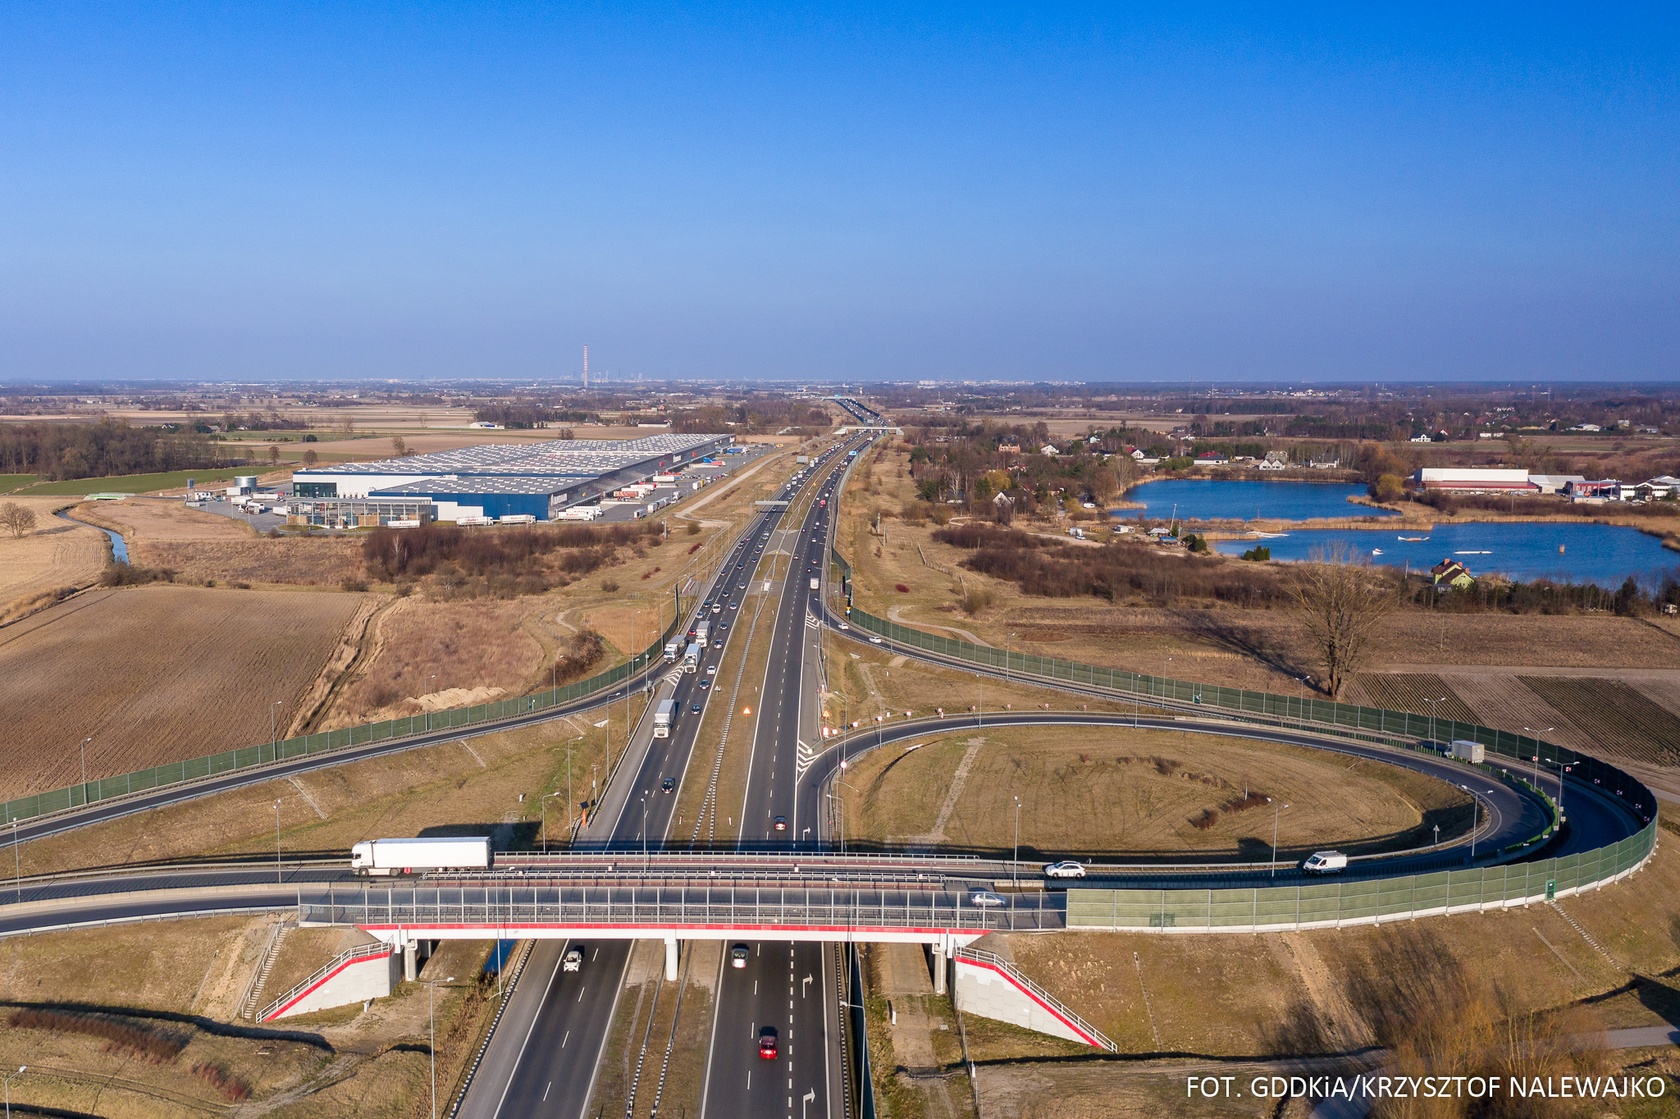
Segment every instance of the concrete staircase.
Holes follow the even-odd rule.
[[[262,996],[268,980],[271,975],[281,947],[288,933],[296,927],[295,922],[287,920],[276,923],[272,929],[240,1004],[239,1017],[248,1020],[255,1020],[256,1012],[262,1004]]]

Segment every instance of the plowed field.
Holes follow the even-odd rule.
[[[334,592],[257,592],[159,585],[88,593],[0,631],[0,796],[11,797],[80,781],[79,742],[91,735],[86,761],[90,778],[256,743],[269,737],[271,715],[283,731],[359,604],[361,596]]]
[[[1536,676],[1523,676],[1520,682],[1574,721],[1592,739],[1603,753],[1655,765],[1674,765],[1680,762],[1680,718],[1625,683],[1613,680]]]

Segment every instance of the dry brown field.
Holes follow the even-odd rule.
[[[0,631],[0,742],[7,744],[0,760],[0,794],[8,797],[73,784],[80,779],[78,743],[86,736],[90,779],[267,740],[272,712],[282,735],[360,601],[360,596],[339,593],[239,591],[153,585],[90,591]]]
[[[250,855],[270,861],[275,857],[275,800],[280,801],[282,847],[286,853],[345,853],[355,842],[381,836],[426,834],[429,829],[450,829],[449,834],[492,834],[500,846],[540,846],[544,810],[540,795],[567,790],[568,754],[575,799],[587,799],[594,777],[606,780],[608,733],[614,762],[622,758],[626,728],[639,718],[644,707],[639,697],[629,705],[613,703],[609,726],[605,710],[510,731],[473,737],[325,769],[157,809],[145,814],[23,844],[20,850],[21,872],[26,875],[213,855]],[[564,845],[568,833],[566,797],[547,801],[546,817],[551,845]]]
[[[0,624],[5,624],[50,604],[65,593],[91,585],[97,580],[111,554],[105,536],[95,529],[71,523],[54,516],[53,511],[69,503],[66,498],[9,496],[0,498],[0,504],[15,502],[36,514],[36,527],[20,539],[8,532],[0,531]]]
[[[1237,738],[1143,729],[1083,728],[1074,736],[1064,729],[1008,728],[940,737],[909,751],[896,744],[863,755],[851,764],[846,780],[849,835],[897,846],[941,845],[990,853],[1011,852],[1019,798],[1021,857],[1031,862],[1075,853],[1146,857],[1183,851],[1247,861],[1270,859],[1275,812],[1280,859],[1330,845],[1357,854],[1430,843],[1437,822],[1445,838],[1469,827],[1468,799],[1458,788],[1406,770],[1315,751]]]
[[[185,506],[172,498],[133,498],[118,502],[83,503],[76,512],[77,517],[121,531],[129,546],[131,561],[140,566],[172,570],[187,581],[241,582],[256,585],[294,585],[338,587],[345,578],[362,575],[360,540],[349,536],[285,536],[273,539],[259,535],[242,522]]]
[[[328,1115],[405,1119],[428,1113],[430,1020],[426,990],[412,983],[363,1011],[353,1007],[295,1019],[280,1030],[218,1027],[232,1021],[275,917],[170,921],[46,934],[0,941],[0,999],[11,1008],[57,1004],[96,1014],[150,1042],[169,1041],[178,1051],[153,1057],[83,1032],[40,1024],[0,1028],[0,1063],[29,1070],[10,1084],[11,1104],[21,1114],[105,1115],[144,1119],[255,1113],[290,1119]],[[489,949],[481,942],[447,942],[430,961],[423,978],[436,979],[437,1071],[440,1100],[456,1083],[494,1009],[494,986],[475,981]],[[216,1066],[249,1088],[249,1099],[238,1108],[199,1071]]]

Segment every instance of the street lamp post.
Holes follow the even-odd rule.
[[[1555,731],[1556,727],[1549,727],[1537,732],[1525,726],[1523,730],[1535,740],[1535,752],[1532,756],[1533,762],[1534,785],[1538,790],[1540,786],[1538,775],[1539,755],[1539,740],[1541,735]],[[1561,777],[1560,779],[1560,791],[1561,789]]]
[[[561,795],[558,791],[542,795],[540,802],[542,829],[542,849],[545,855],[548,851],[548,839],[546,827],[546,804],[547,800]],[[568,791],[567,795],[569,801],[570,795]]]
[[[27,1069],[27,1064],[19,1067],[16,1072],[4,1076],[5,1113],[6,1119],[10,1119],[9,1092],[9,1088],[11,1081],[23,1075]]]
[[[1012,861],[1012,881],[1014,888],[1018,891],[1019,851],[1019,832],[1021,803],[1018,796],[1014,796],[1015,819]]]
[[[1275,879],[1276,869],[1280,811],[1284,808],[1289,808],[1289,804],[1274,802],[1274,837],[1272,847],[1272,863],[1270,873]]]
[[[437,675],[434,673],[428,675],[428,697],[431,697],[433,684]],[[425,728],[429,733],[431,708],[428,706],[425,713]]]
[[[271,760],[277,744],[277,708],[283,704],[284,700],[276,700],[271,705]]]
[[[11,821],[11,825],[13,833],[12,844],[14,852],[14,869],[17,899],[21,904],[21,869],[18,831],[19,819],[14,817]]]
[[[1436,728],[1436,705],[1440,702],[1445,701],[1446,697],[1440,697],[1433,699],[1425,699],[1431,706],[1430,738],[1431,742],[1437,741]]]
[[[283,883],[281,845],[281,830],[280,809],[282,802],[280,798],[274,802],[276,825],[276,842],[277,858],[276,862],[277,874],[277,883]]]
[[[83,800],[83,804],[87,804],[87,772],[85,752],[86,745],[92,741],[92,735],[82,739],[80,746],[81,766],[81,776]]]

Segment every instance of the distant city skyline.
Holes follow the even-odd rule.
[[[577,380],[588,342],[592,382],[631,379],[1353,384],[1373,381],[1648,382],[1680,378],[1680,13],[1672,8],[1279,11],[1055,6],[694,11],[676,4],[565,10],[549,6],[74,6],[20,1],[0,11],[0,383],[147,380]]]

